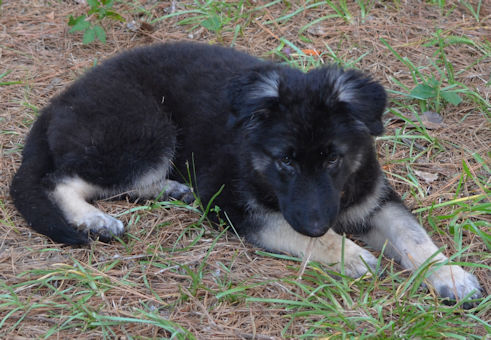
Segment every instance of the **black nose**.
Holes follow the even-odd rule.
[[[307,228],[306,227],[306,231],[304,234],[311,237],[319,237],[324,235],[329,229],[329,225],[324,223],[323,223],[319,222],[311,222]]]
[[[307,236],[312,237],[319,237],[325,234],[329,229],[331,225],[329,217],[325,214],[320,213],[317,211],[312,211],[307,214],[304,211],[300,212],[300,211],[292,217],[289,222],[296,231]]]
[[[330,224],[329,218],[325,212],[318,209],[312,209],[307,216],[303,216],[305,223],[305,228],[308,236],[314,237],[318,237],[324,235],[328,231]]]

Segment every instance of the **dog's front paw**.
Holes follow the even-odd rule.
[[[124,226],[122,222],[108,215],[101,212],[96,212],[84,216],[80,219],[74,222],[78,228],[89,233],[92,238],[98,238],[104,242],[108,242],[115,237],[118,237],[122,235],[124,231]]]
[[[344,268],[344,274],[353,278],[359,278],[370,270],[374,272],[377,266],[377,259],[368,251],[364,249],[351,240],[344,238],[330,229],[326,234],[318,238],[314,244],[312,256],[312,260],[319,261],[331,266],[336,272],[343,272]],[[343,247],[344,249],[344,256],[343,253]],[[344,241],[344,247],[342,246]]]
[[[344,264],[345,274],[352,278],[356,278],[360,277],[369,271],[369,267],[373,273],[376,271],[377,263],[377,258],[373,256],[370,252],[360,247],[352,249],[347,249],[345,253]]]
[[[434,273],[429,276],[428,280],[437,292],[446,302],[453,303],[467,297],[471,299],[477,299],[482,297],[482,290],[475,276],[467,272],[460,267],[455,265],[446,265],[441,267]],[[472,303],[464,302],[463,307],[467,309],[472,307]]]

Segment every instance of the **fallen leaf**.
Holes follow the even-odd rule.
[[[319,56],[320,54],[316,50],[310,49],[303,49],[302,51],[305,55],[312,56]]]
[[[423,171],[415,170],[414,169],[415,174],[422,179],[427,183],[430,184],[437,180],[438,178],[438,173],[435,174]]]
[[[319,25],[312,25],[314,26],[310,26],[307,30],[307,32],[313,35],[318,36],[322,36],[326,35],[326,32],[323,26]]]
[[[421,122],[426,129],[435,130],[440,128],[444,126],[443,119],[443,118],[439,113],[431,111],[427,111],[420,114],[420,118]],[[413,116],[412,115],[411,119],[416,122],[418,121],[417,117]]]
[[[140,25],[140,29],[143,31],[152,32],[154,31],[154,26],[146,22],[142,22]]]
[[[132,32],[136,32],[138,29],[137,24],[135,20],[133,20],[129,21],[126,25],[127,29]]]
[[[439,113],[431,111],[427,111],[422,114],[422,121],[425,127],[429,129],[436,129],[440,128],[444,125],[443,122],[443,118]]]

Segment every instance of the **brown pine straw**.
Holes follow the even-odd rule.
[[[302,261],[299,272],[297,276],[297,280],[301,280],[303,275],[312,255],[313,250],[317,242],[317,238],[310,238],[310,239],[304,252],[303,260]]]
[[[96,293],[84,303],[84,307],[113,317],[133,317],[143,304],[162,318],[176,323],[200,339],[279,339],[284,337],[299,338],[316,320],[300,316],[290,323],[289,312],[281,305],[247,301],[243,298],[217,299],[215,292],[225,290],[225,284],[248,286],[247,296],[259,298],[292,299],[292,293],[303,294],[295,284],[278,280],[287,277],[303,279],[313,244],[308,245],[302,264],[261,255],[255,248],[238,240],[232,233],[224,234],[211,249],[218,233],[208,226],[199,239],[199,229],[187,228],[199,219],[198,214],[179,208],[150,210],[122,215],[121,219],[133,237],[125,237],[126,246],[116,242],[105,244],[97,242],[88,247],[74,248],[57,245],[32,231],[14,209],[8,191],[9,182],[20,163],[23,141],[38,111],[56,94],[94,64],[124,49],[147,44],[192,38],[203,42],[230,45],[234,36],[233,30],[224,30],[220,36],[203,29],[191,32],[189,27],[176,25],[183,17],[166,19],[153,23],[153,30],[131,31],[122,23],[106,20],[107,44],[82,45],[82,34],[68,34],[67,17],[84,13],[89,9],[79,1],[37,0],[4,0],[0,8],[0,74],[9,71],[0,81],[12,83],[0,87],[0,280],[13,290],[27,309],[14,311],[7,305],[0,310],[0,320],[6,319],[0,332],[0,338],[22,339],[42,337],[49,329],[65,322],[72,316],[68,310],[58,307],[69,303],[51,289],[37,283],[49,277],[57,292],[63,292],[75,299],[93,288],[81,285],[76,275],[90,275],[98,280]],[[446,35],[469,37],[474,41],[482,43],[489,38],[490,6],[482,5],[479,24],[457,0],[447,2],[454,10],[442,16],[439,8],[422,1],[398,1],[398,9],[393,2],[377,2],[363,22],[356,15],[351,23],[338,18],[321,21],[314,30],[302,32],[312,42],[308,42],[297,35],[300,29],[314,20],[332,12],[328,7],[319,7],[302,13],[287,21],[269,25],[265,23],[292,12],[304,3],[291,1],[288,9],[283,2],[237,21],[242,30],[235,43],[235,48],[269,59],[276,58],[268,52],[278,47],[281,39],[290,41],[300,48],[327,53],[326,43],[343,60],[354,60],[369,52],[356,66],[372,75],[389,89],[401,91],[395,79],[411,89],[415,85],[407,68],[388,51],[381,38],[416,65],[429,65],[437,48],[423,45],[433,39],[437,27]],[[421,184],[428,193],[424,198],[409,194],[405,198],[409,207],[415,209],[454,198],[464,162],[475,177],[485,174],[483,166],[470,155],[477,152],[489,166],[490,124],[476,106],[468,101],[458,106],[447,105],[442,111],[445,125],[428,133],[445,145],[445,150],[423,155],[412,165],[415,169],[438,174],[438,180],[430,184]],[[489,100],[490,92],[486,82],[489,78],[490,59],[474,64],[480,54],[472,45],[456,44],[446,47],[445,52],[455,71],[463,71],[457,79]],[[391,142],[377,141],[381,163],[388,172],[387,178],[401,195],[412,189],[393,175],[407,176],[406,163],[393,161],[409,157],[410,148],[401,145],[394,149]],[[171,335],[151,324],[128,323],[123,327],[114,327],[115,336],[124,339],[128,333],[134,337],[151,338],[165,337]],[[490,260],[481,258],[474,253],[487,251],[484,243],[473,233],[464,230],[463,245],[471,247],[459,260],[490,265]],[[166,14],[173,2],[179,11],[194,2],[138,0],[154,19]],[[85,328],[70,327],[52,337],[66,338],[97,339],[103,336],[101,327]],[[106,201],[96,203],[103,210],[115,216],[139,205],[123,201]],[[150,21],[146,14],[138,14],[129,1],[125,4],[116,3],[115,8],[128,21]],[[444,252],[448,255],[455,253],[454,241],[448,232],[433,232],[432,237],[438,245],[450,244]],[[483,194],[484,188],[468,180],[460,188],[461,197]],[[491,292],[491,278],[486,269],[477,267],[474,271],[486,292]],[[206,258],[200,285],[194,292],[186,267],[196,272]],[[386,129],[388,134],[405,126],[403,122],[388,114]],[[360,13],[355,2],[348,2],[352,14]],[[475,334],[485,336],[485,327],[476,327]],[[450,213],[451,207],[437,209],[439,215]],[[375,289],[374,298],[386,293],[382,290]],[[372,330],[372,325],[363,322],[366,332]],[[491,216],[479,216],[481,220],[491,222]],[[68,278],[58,280],[54,270]],[[385,315],[390,315],[390,306],[383,306]],[[251,1],[257,7],[265,1]],[[329,63],[330,59],[325,55],[322,62]],[[8,293],[0,287],[0,294]],[[29,311],[28,306],[39,306]]]

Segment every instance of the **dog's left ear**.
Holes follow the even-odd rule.
[[[382,115],[386,106],[387,96],[383,86],[369,77],[356,70],[348,70],[344,71],[338,68],[327,68],[328,75],[327,78],[330,84],[331,90],[331,94],[327,99],[327,104],[334,104],[333,101],[342,103],[356,120],[361,121],[368,129],[372,135],[376,136],[382,134],[384,130],[382,119]]]
[[[230,82],[228,88],[228,96],[231,101],[232,111],[234,113],[230,116],[228,124],[233,125],[241,124],[246,121],[256,121],[267,117],[270,109],[274,104],[278,102],[279,95],[280,77],[276,70],[268,68],[257,68],[246,73],[246,74],[233,78]]]

